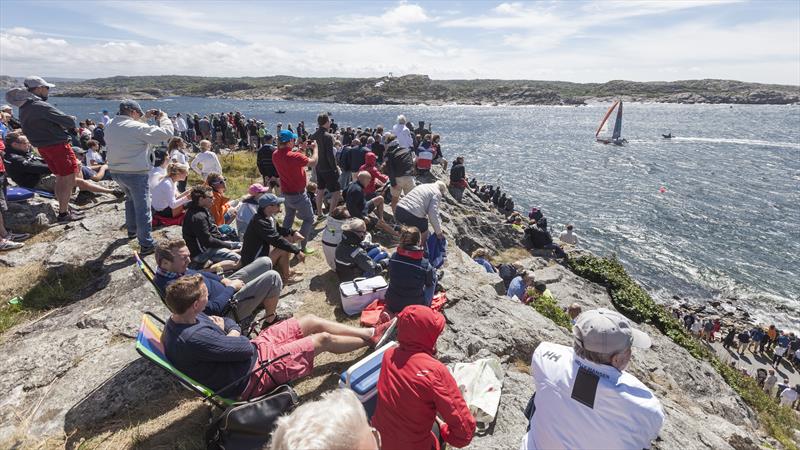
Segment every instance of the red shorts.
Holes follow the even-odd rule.
[[[313,368],[314,352],[313,342],[310,337],[304,337],[297,320],[292,317],[268,328],[250,341],[256,346],[258,353],[258,363],[272,359],[287,353],[289,354],[266,368],[278,384],[283,384],[310,374]],[[257,397],[267,393],[274,389],[276,385],[265,371],[261,370],[251,375],[247,386],[241,396],[243,400]]]
[[[42,156],[51,172],[57,176],[66,176],[80,172],[78,162],[70,144],[65,142],[65,143],[41,147],[38,147],[38,153]]]

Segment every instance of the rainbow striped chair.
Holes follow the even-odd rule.
[[[165,298],[161,291],[155,283],[155,272],[150,266],[138,253],[139,252],[134,251],[133,254],[135,262],[137,266],[145,277],[150,283],[163,302]]]

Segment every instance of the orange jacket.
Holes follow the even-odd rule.
[[[222,193],[215,191],[213,193],[213,202],[210,209],[211,214],[214,219],[216,225],[219,226],[225,224],[225,220],[224,216],[230,207],[229,203],[228,205],[229,198],[225,197]]]

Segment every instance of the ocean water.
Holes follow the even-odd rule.
[[[171,113],[237,111],[267,121],[271,131],[277,122],[296,124],[303,119],[309,131],[314,131],[316,113],[329,110],[339,125],[392,127],[397,114],[404,113],[410,120],[430,123],[434,132],[441,133],[444,157],[465,156],[468,175],[509,190],[520,210],[538,205],[547,216],[555,237],[569,221],[574,224],[584,246],[601,255],[616,254],[633,276],[659,300],[670,305],[678,295],[682,301],[732,300],[765,322],[797,329],[800,318],[800,106],[626,104],[622,135],[630,142],[625,148],[594,143],[593,134],[608,104],[579,107],[527,106],[366,106],[301,102],[175,98],[141,102],[144,108],[156,107]],[[51,101],[66,112],[82,118],[99,118],[101,109],[116,110],[117,102],[86,99],[55,97]],[[662,139],[661,134],[671,131],[676,138]]]

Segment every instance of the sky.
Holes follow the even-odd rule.
[[[800,85],[800,1],[796,0],[673,0],[500,2],[496,1],[350,1],[207,1],[203,0],[119,1],[79,1],[3,0],[0,4],[0,74],[15,76],[39,75],[53,77],[90,78],[123,75],[149,75],[250,76],[285,75],[316,77],[378,77],[386,75],[425,74],[435,79],[523,79],[603,82],[611,80],[662,81],[709,78]]]

